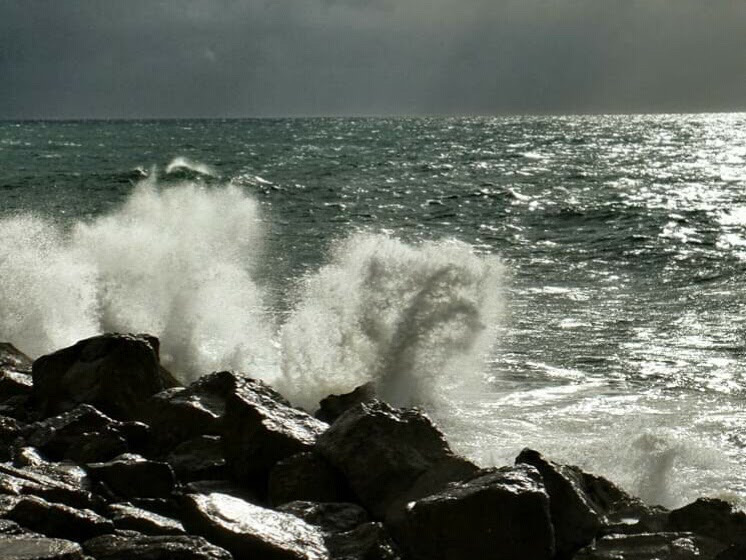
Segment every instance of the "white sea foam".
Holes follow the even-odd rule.
[[[331,263],[307,279],[298,305],[283,331],[283,376],[278,383],[289,396],[307,407],[328,393],[347,391],[364,382],[373,381],[384,399],[399,405],[432,400],[444,384],[477,379],[479,368],[476,362],[494,340],[492,329],[499,314],[503,268],[495,257],[475,255],[468,246],[457,242],[432,242],[413,246],[383,235],[357,234],[338,244],[331,253]]]
[[[137,185],[124,205],[109,215],[63,228],[47,220],[28,216],[0,219],[4,281],[0,290],[0,339],[10,341],[34,356],[71,344],[77,340],[103,331],[148,332],[160,337],[163,363],[186,381],[218,368],[237,369],[276,383],[292,400],[311,409],[329,392],[348,391],[362,383],[373,380],[384,398],[401,405],[433,398],[442,384],[479,378],[479,359],[494,339],[491,330],[499,312],[502,267],[495,257],[476,255],[468,245],[451,241],[410,245],[384,235],[355,234],[333,247],[328,265],[310,272],[298,295],[296,308],[282,328],[264,303],[263,291],[255,280],[257,268],[262,266],[262,225],[257,203],[236,185],[208,186],[193,182],[167,187],[159,186],[155,173]]]
[[[176,157],[166,166],[165,171],[166,174],[171,174],[178,171],[185,170],[193,172],[202,175],[213,177],[217,177],[217,172],[211,167],[203,163],[193,161],[183,156]]]
[[[110,215],[65,230],[46,220],[25,216],[0,220],[0,260],[3,264],[3,281],[0,287],[0,339],[9,340],[33,356],[45,353],[101,331],[149,332],[161,337],[163,362],[186,380],[218,368],[252,369],[257,376],[271,372],[274,359],[270,343],[271,323],[262,304],[262,293],[251,275],[260,255],[263,228],[256,203],[236,187],[208,188],[190,183],[161,190],[152,179],[139,184],[123,207]]]

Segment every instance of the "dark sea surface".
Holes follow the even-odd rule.
[[[149,331],[162,337],[165,361],[186,379],[222,367],[233,367],[275,382],[305,407],[331,390],[347,390],[372,378],[396,404],[419,404],[433,413],[457,449],[483,464],[503,464],[527,446],[607,476],[650,501],[676,507],[700,495],[721,496],[746,508],[746,340],[746,114],[476,118],[212,120],[60,122],[0,122],[0,337],[35,356],[103,330]]]

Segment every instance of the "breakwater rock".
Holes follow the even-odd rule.
[[[373,386],[324,400],[316,416],[292,406],[285,398],[263,382],[235,372],[213,372],[183,388],[159,363],[157,338],[147,335],[105,334],[32,361],[10,344],[0,344],[0,559],[137,560],[483,560],[746,560],[746,515],[720,500],[704,498],[673,511],[643,503],[606,479],[550,460],[534,450],[523,449],[513,465],[483,469],[454,453],[438,427],[419,409],[398,409],[376,399]]]

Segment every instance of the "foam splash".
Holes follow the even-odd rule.
[[[476,363],[493,341],[491,329],[500,312],[500,288],[504,269],[495,257],[475,255],[466,244],[455,242],[431,242],[413,246],[383,235],[357,234],[337,245],[331,253],[331,263],[306,280],[300,302],[283,330],[283,377],[278,381],[282,389],[294,400],[308,406],[327,394],[349,390],[368,381],[374,381],[382,398],[397,405],[430,400],[449,382],[479,378],[466,372],[480,371]]]
[[[203,163],[195,162],[183,156],[177,156],[165,167],[165,172],[167,175],[174,174],[178,172],[190,172],[193,174],[201,175],[211,177],[217,177],[218,175],[216,171],[211,167]]]
[[[154,174],[138,184],[125,204],[114,213],[64,228],[48,220],[27,216],[0,219],[0,234],[4,241],[0,254],[5,278],[0,289],[0,340],[8,340],[34,357],[103,331],[148,332],[160,337],[163,364],[186,382],[216,369],[235,369],[274,383],[295,402],[312,410],[326,394],[348,390],[373,380],[384,398],[398,405],[432,399],[443,384],[479,378],[479,359],[494,340],[490,329],[499,313],[502,267],[495,257],[475,255],[469,246],[456,242],[432,242],[414,246],[383,235],[354,235],[334,247],[329,265],[309,274],[297,299],[299,303],[283,327],[265,304],[264,292],[255,278],[264,261],[262,254],[263,226],[257,203],[238,186],[185,182],[164,188]]]
[[[103,331],[150,332],[160,337],[163,363],[186,381],[218,368],[255,369],[257,377],[275,361],[270,340],[271,327],[262,304],[262,293],[251,275],[260,255],[262,230],[257,204],[236,187],[208,188],[191,182],[162,190],[152,179],[139,184],[123,207],[112,214],[65,230],[51,222],[28,216],[1,219],[0,234],[4,242],[0,251],[4,280],[0,289],[0,339],[9,340],[34,357]]]

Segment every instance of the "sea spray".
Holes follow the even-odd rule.
[[[163,362],[186,381],[217,368],[251,370],[253,374],[272,373],[274,360],[266,311],[262,303],[262,293],[251,275],[260,257],[263,229],[256,202],[234,186],[208,188],[196,182],[161,189],[153,178],[140,183],[121,209],[88,223],[77,223],[67,232],[47,221],[30,217],[4,218],[0,223],[4,241],[0,334],[34,356],[102,331],[149,332],[160,336]]]
[[[2,276],[0,283],[0,341],[11,341],[29,355],[34,356],[65,346],[81,338],[95,334],[99,329],[97,314],[96,268],[74,244],[69,243],[59,228],[49,220],[30,215],[5,217],[0,222],[0,269]]]
[[[300,301],[282,331],[282,377],[279,381],[281,389],[302,405],[310,407],[326,394],[348,390],[371,380],[383,398],[398,405],[432,401],[445,386],[452,382],[472,382],[478,378],[477,362],[494,342],[492,329],[500,313],[503,267],[496,257],[476,255],[466,244],[453,241],[429,242],[411,246],[386,235],[356,234],[337,244],[331,253],[331,262],[306,279]]]

